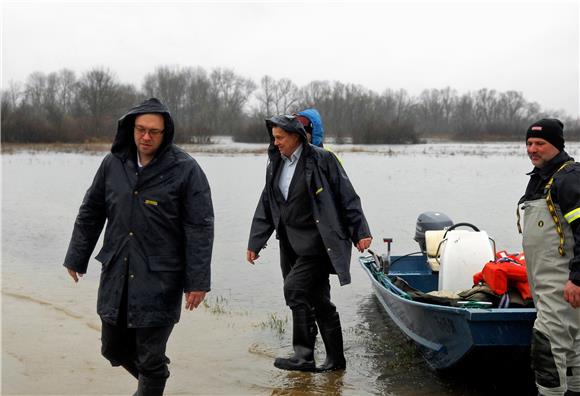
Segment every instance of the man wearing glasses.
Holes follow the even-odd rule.
[[[86,272],[89,260],[106,220],[107,224],[102,248],[95,258],[102,263],[97,306],[97,311],[102,321],[102,354],[115,366],[122,366],[138,380],[137,395],[162,395],[169,372],[167,366],[169,360],[165,354],[167,341],[175,323],[179,320],[183,293],[185,293],[185,309],[191,310],[197,307],[210,289],[210,267],[214,230],[214,216],[209,184],[203,171],[191,156],[173,144],[174,124],[167,107],[154,97],[133,108],[119,120],[117,132],[111,151],[103,160],[79,210],[64,265],[75,282]]]

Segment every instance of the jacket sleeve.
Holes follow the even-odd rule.
[[[574,237],[574,255],[570,261],[569,267],[570,271],[569,279],[580,286],[580,167],[573,171],[564,174],[562,180],[558,185],[558,201],[566,222],[570,223]]]
[[[214,214],[210,188],[207,178],[200,166],[195,161],[195,165],[191,170],[186,181],[185,192],[181,199],[182,211],[182,223],[185,241],[185,277],[184,292],[199,291],[209,291],[211,286],[211,263],[214,235]]]
[[[63,265],[68,268],[82,274],[86,273],[90,257],[94,249],[104,225],[106,218],[105,187],[105,172],[107,156],[101,164],[93,180],[92,184],[87,191],[85,195],[75,222],[72,235]]]
[[[267,187],[264,187],[259,201],[253,217],[248,245],[248,250],[258,253],[264,248],[268,240],[273,232],[275,227],[272,219],[269,201],[268,200]]]
[[[343,167],[334,153],[328,152],[326,157],[328,161],[330,182],[340,212],[341,212],[347,227],[352,242],[355,243],[364,238],[371,237],[370,230],[367,221],[363,212],[360,198],[354,189]]]

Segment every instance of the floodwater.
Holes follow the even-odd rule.
[[[184,312],[168,344],[168,355],[172,361],[166,394],[223,394],[444,395],[523,394],[534,391],[528,368],[500,369],[483,365],[445,373],[436,373],[425,364],[414,345],[405,338],[383,312],[353,249],[352,284],[341,288],[332,276],[332,295],[343,322],[347,368],[346,372],[322,374],[282,372],[272,366],[273,358],[291,353],[290,311],[284,305],[276,239],[272,238],[254,267],[244,261],[250,223],[264,180],[266,154],[244,153],[244,145],[237,145],[239,152],[215,153],[190,149],[210,179],[216,218],[216,234],[212,267],[212,291],[199,311]],[[100,264],[91,259],[87,275],[76,285],[67,277],[62,264],[76,213],[104,153],[76,153],[20,151],[2,155],[2,394],[130,394],[135,386],[131,378],[99,357],[98,331],[100,323],[95,311]],[[403,254],[419,250],[413,239],[416,217],[423,211],[441,211],[457,222],[469,222],[488,232],[496,241],[499,250],[520,251],[521,241],[515,226],[515,205],[526,185],[530,165],[522,144],[428,144],[412,146],[333,146],[360,196],[374,239],[372,248],[383,252],[382,237],[394,237],[393,254]],[[567,152],[578,157],[580,145],[570,143]],[[317,360],[324,360],[324,349],[319,338]]]

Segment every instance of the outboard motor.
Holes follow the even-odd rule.
[[[426,247],[425,232],[429,230],[441,230],[454,224],[451,219],[446,215],[440,212],[424,212],[419,215],[417,220],[416,227],[416,231],[414,239],[418,243],[423,254],[426,254]]]

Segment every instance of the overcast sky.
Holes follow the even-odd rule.
[[[2,5],[2,83],[4,88],[9,81],[25,82],[27,76],[34,71],[50,72],[65,68],[81,73],[95,66],[105,66],[115,72],[120,81],[141,86],[144,76],[160,65],[201,66],[208,70],[217,67],[226,67],[257,82],[264,75],[290,78],[300,86],[314,80],[334,80],[359,84],[376,91],[404,88],[416,96],[424,89],[451,86],[461,93],[482,88],[522,91],[528,101],[536,101],[545,109],[562,109],[570,115],[579,116],[579,2],[571,0],[438,1],[324,2],[146,2],[76,1],[60,2],[3,0]]]

